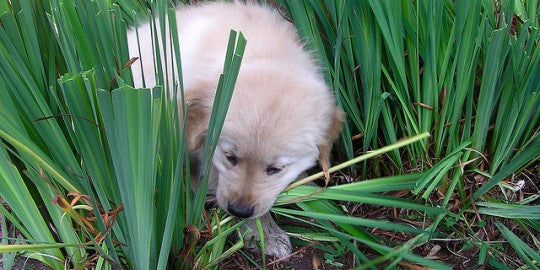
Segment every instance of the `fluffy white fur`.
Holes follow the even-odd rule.
[[[314,165],[320,157],[325,161],[331,145],[341,128],[342,112],[336,107],[333,96],[324,81],[314,59],[304,48],[293,25],[285,20],[271,8],[253,4],[217,2],[185,7],[177,9],[182,68],[188,111],[187,133],[190,153],[195,158],[200,158],[214,96],[219,76],[222,72],[230,29],[241,31],[247,39],[247,45],[233,96],[214,158],[210,192],[215,193],[219,207],[230,212],[231,204],[253,207],[251,218],[263,216],[268,254],[284,258],[291,250],[289,239],[282,230],[277,227],[268,212],[279,193],[301,173]],[[141,46],[141,58],[147,87],[155,85],[153,55],[149,25],[145,24],[138,28]],[[133,31],[129,35],[130,55],[139,56],[136,35]],[[142,86],[140,65],[136,63],[132,66],[136,87]],[[167,58],[171,76],[171,54]]]

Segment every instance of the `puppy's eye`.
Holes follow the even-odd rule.
[[[237,163],[237,157],[233,155],[226,155],[226,158],[229,163],[233,166],[235,166]]]
[[[266,170],[267,175],[273,175],[278,173],[281,172],[282,168],[280,168],[272,166],[268,166]]]

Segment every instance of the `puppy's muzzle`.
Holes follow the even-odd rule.
[[[250,205],[246,204],[238,203],[233,203],[229,202],[228,205],[227,209],[229,213],[235,216],[242,218],[248,218],[252,216],[254,211],[254,207]]]

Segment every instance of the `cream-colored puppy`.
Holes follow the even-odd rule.
[[[326,163],[332,142],[340,132],[343,114],[336,106],[333,96],[326,84],[312,55],[306,51],[293,25],[285,20],[271,8],[254,4],[214,2],[179,8],[177,14],[181,54],[181,60],[188,114],[187,133],[190,153],[193,159],[200,159],[219,76],[222,72],[230,29],[242,32],[247,40],[247,45],[229,109],[213,160],[209,192],[214,193],[221,208],[236,216],[244,218],[262,218],[266,239],[266,250],[269,255],[284,257],[292,251],[288,236],[274,223],[269,211],[279,193],[303,172],[314,165],[321,157]],[[149,25],[144,25],[139,28],[142,61],[147,87],[155,85],[153,57]],[[135,32],[131,32],[129,36],[130,52],[131,56],[139,56]],[[139,64],[132,65],[136,87],[142,85]],[[257,238],[256,232],[251,235]]]

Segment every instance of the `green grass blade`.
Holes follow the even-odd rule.
[[[161,110],[160,101],[151,99],[150,90],[137,90],[125,86],[110,92],[101,89],[98,93],[98,101],[104,117],[104,127],[110,150],[127,221],[127,229],[126,236],[129,243],[125,250],[134,267],[144,269],[149,268],[151,264],[151,252],[155,211],[154,204],[156,174],[156,167],[157,135]]]
[[[477,199],[502,180],[511,174],[515,172],[520,168],[540,158],[540,142],[537,142],[527,149],[519,154],[510,162],[506,165],[486,183],[473,193],[473,199]]]
[[[207,188],[208,177],[212,158],[226,116],[226,112],[228,108],[236,81],[246,44],[246,41],[241,32],[236,39],[236,31],[231,31],[228,44],[223,73],[220,77],[209,122],[209,125],[203,152],[203,167],[206,171],[200,177],[204,176],[203,183],[196,194],[192,215],[193,221],[198,224],[201,215]]]
[[[2,188],[0,191],[0,196],[17,215],[21,222],[27,230],[29,234],[24,236],[30,239],[41,242],[54,243],[55,241],[39,211],[37,206],[32,197],[21,176],[18,172],[16,168],[9,159],[4,145],[0,143],[0,184]],[[63,246],[54,246],[49,250],[45,251],[45,253],[62,260],[64,257],[58,248]],[[61,267],[62,263],[56,260],[46,259],[45,262],[52,267]],[[0,252],[3,248],[7,252],[12,252],[16,251],[13,246],[8,245],[9,248],[0,245]]]
[[[540,269],[538,265],[540,261],[540,252],[536,251],[531,248],[526,244],[517,236],[513,233],[505,226],[501,222],[496,222],[495,224],[517,253],[526,263],[531,269]]]

